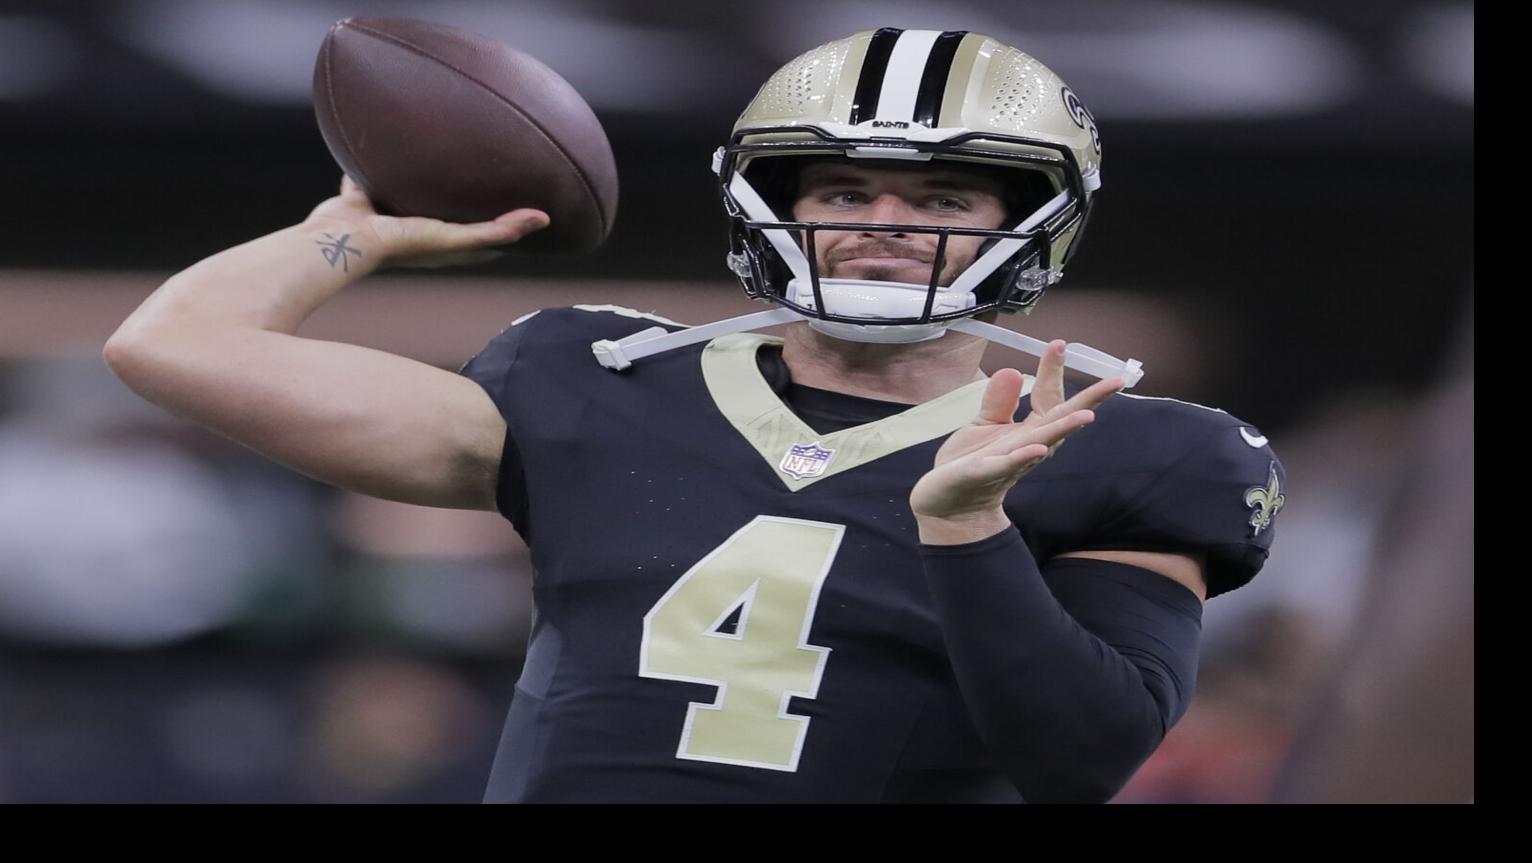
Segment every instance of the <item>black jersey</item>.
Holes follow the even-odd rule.
[[[980,381],[879,420],[836,430],[810,427],[784,403],[757,356],[769,337],[744,333],[652,357],[618,374],[597,364],[590,345],[656,325],[653,318],[606,306],[536,312],[505,331],[461,370],[486,388],[508,423],[496,504],[531,546],[537,616],[485,801],[865,801],[903,799],[911,775],[958,777],[951,795],[923,787],[922,799],[1019,799],[980,744],[955,683],[922,571],[908,495],[946,436],[975,417],[985,383]],[[1257,430],[1222,412],[1167,399],[1117,396],[1097,409],[1097,418],[1013,488],[1005,507],[1039,562],[1066,551],[1115,549],[1185,552],[1204,556],[1210,596],[1238,587],[1258,572],[1272,539],[1271,517],[1281,505],[1282,468]]]

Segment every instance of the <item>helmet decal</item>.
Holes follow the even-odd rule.
[[[948,81],[960,42],[967,35],[967,31],[948,31],[942,33],[934,42],[924,69],[917,93],[913,111],[913,121],[932,128],[937,126]]]
[[[1099,132],[1092,116],[1088,110],[1075,94],[1065,85],[1061,90],[1061,97],[1071,118],[1078,127],[1089,131],[1094,152],[1099,156],[1101,152]]]
[[[888,63],[894,47],[903,31],[895,28],[883,28],[874,33],[867,47],[848,122],[855,125],[875,117]]]
[[[967,31],[926,31],[885,28],[874,33],[868,45],[848,122],[855,126],[872,120],[875,128],[906,128],[913,123],[932,128],[937,126],[954,59]]]

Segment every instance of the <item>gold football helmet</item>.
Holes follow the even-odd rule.
[[[787,63],[766,82],[735,124],[730,142],[715,153],[714,167],[732,227],[728,264],[750,296],[770,300],[799,312],[825,333],[862,341],[914,341],[939,336],[951,322],[993,309],[1027,312],[1057,279],[1079,242],[1100,177],[1101,142],[1091,113],[1058,76],[1030,55],[977,32],[882,29],[860,33],[816,47]],[[798,170],[808,158],[839,157],[876,167],[880,163],[945,162],[986,169],[1006,188],[1007,222],[997,230],[923,226],[848,225],[793,221],[790,210]],[[869,228],[938,235],[938,254],[929,284],[822,278],[815,267],[814,236],[820,231]],[[947,234],[984,236],[983,253],[948,285],[938,284]]]

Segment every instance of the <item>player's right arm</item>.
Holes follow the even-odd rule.
[[[133,391],[170,412],[203,425],[315,479],[370,495],[419,505],[494,510],[496,476],[507,427],[496,406],[477,383],[428,364],[359,346],[294,336],[302,321],[343,287],[384,266],[441,266],[482,261],[500,254],[489,247],[508,244],[548,224],[545,212],[520,209],[483,224],[457,225],[421,218],[396,218],[376,214],[364,193],[346,178],[341,194],[320,204],[304,222],[211,256],[167,280],[124,322],[104,346],[107,364]]]

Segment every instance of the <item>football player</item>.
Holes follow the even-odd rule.
[[[883,29],[836,40],[796,58],[767,81],[713,161],[733,229],[728,264],[748,292],[774,310],[695,328],[609,305],[542,310],[512,324],[454,376],[396,356],[291,335],[329,295],[381,265],[463,261],[547,224],[545,214],[523,210],[475,227],[379,216],[350,181],[304,223],[210,258],[169,280],[107,344],[111,366],[143,395],[323,480],[383,497],[431,505],[498,509],[531,545],[537,620],[484,799],[488,801],[910,802],[1107,801],[1186,711],[1195,681],[1202,601],[1247,582],[1264,562],[1281,497],[1282,469],[1260,432],[1226,413],[1177,401],[1115,395],[1140,370],[1082,346],[1035,342],[987,323],[996,313],[1030,310],[1076,250],[1100,180],[1100,141],[1090,112],[1054,74],[1032,57],[979,33]],[[1036,375],[978,369],[987,338],[1041,354]],[[1066,364],[1103,378],[1076,392],[1062,384]],[[748,332],[791,321],[782,339]]]

